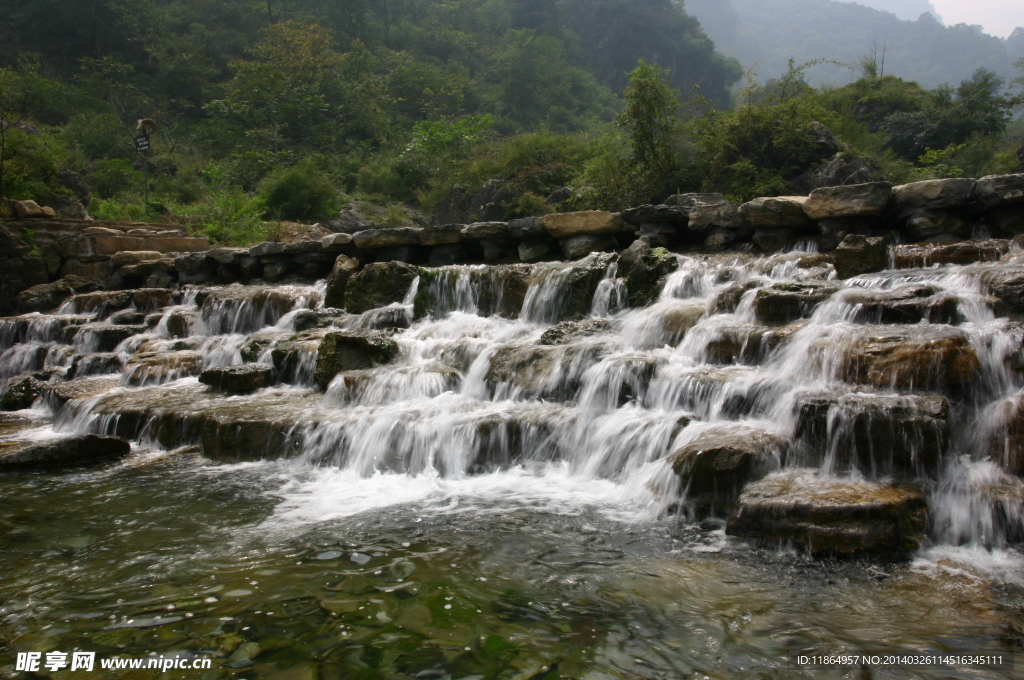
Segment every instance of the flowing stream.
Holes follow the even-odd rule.
[[[361,315],[328,314],[321,286],[232,286],[192,289],[151,309],[105,310],[75,299],[53,314],[0,320],[0,378],[46,369],[68,389],[0,420],[0,441],[40,441],[72,432],[114,433],[134,440],[134,453],[122,463],[64,473],[0,475],[0,664],[16,651],[87,650],[106,655],[178,654],[214,658],[212,670],[170,674],[211,679],[486,678],[1024,678],[1023,484],[997,447],[1024,387],[1018,359],[1024,333],[985,293],[979,276],[1003,263],[887,271],[842,281],[813,252],[775,255],[682,256],[652,305],[633,310],[616,262],[597,254],[580,263],[535,265],[518,313],[500,315],[508,269],[454,265],[414,283],[405,301]],[[766,433],[790,443],[769,468],[836,480],[913,480],[929,497],[928,532],[910,560],[814,559],[794,546],[779,548],[725,535],[725,513],[697,511],[695,494],[672,469],[671,454],[711,431],[746,439]],[[1018,669],[799,668],[795,655],[926,651],[1018,652]],[[331,329],[391,328],[399,356],[386,365],[344,372],[322,392],[314,388],[319,341]],[[214,393],[196,380],[200,370],[246,363],[273,364],[282,383],[247,395]],[[799,318],[767,323],[758,290],[826,290]],[[584,267],[601,271],[580,321],[571,324],[574,273]],[[977,359],[970,381],[953,382],[943,346]],[[899,368],[871,363],[876,344],[909,348]]]

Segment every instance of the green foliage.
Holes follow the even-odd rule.
[[[191,230],[195,233],[206,235],[216,244],[231,246],[250,245],[267,240],[268,226],[262,219],[263,207],[262,202],[257,198],[251,197],[236,187],[228,186],[212,193],[199,202],[191,205],[178,207],[174,213],[187,218],[194,218],[197,222]]]
[[[276,217],[295,220],[314,219],[331,219],[338,208],[339,198],[338,191],[333,182],[316,167],[315,160],[310,158],[292,167],[275,172],[266,181],[260,192],[260,200],[267,213]]]
[[[86,176],[86,180],[97,196],[102,199],[110,199],[126,192],[141,191],[144,179],[141,173],[133,169],[128,161],[120,158],[116,159],[95,161],[90,171]]]

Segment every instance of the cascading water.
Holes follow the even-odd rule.
[[[749,255],[677,256],[678,266],[649,307],[627,309],[628,285],[611,257],[594,254],[582,262],[499,267],[454,266],[424,271],[403,301],[355,316],[321,308],[325,288],[295,286],[194,289],[153,315],[139,333],[69,305],[58,314],[0,321],[1,378],[36,371],[43,380],[91,376],[81,391],[53,401],[57,429],[117,434],[163,449],[200,444],[206,457],[243,463],[233,466],[200,465],[200,475],[225,485],[219,469],[233,472],[282,502],[262,512],[261,530],[346,520],[365,528],[397,520],[410,539],[382,550],[385,556],[431,538],[417,528],[424,515],[450,519],[463,512],[492,521],[524,511],[579,519],[580,553],[553,566],[541,554],[530,567],[567,580],[576,563],[611,564],[603,552],[587,558],[586,536],[616,525],[674,532],[666,545],[676,554],[732,554],[748,577],[759,569],[737,554],[773,562],[796,558],[723,538],[723,505],[705,502],[696,480],[681,473],[675,454],[710,437],[770,443],[755,476],[786,470],[807,484],[915,484],[929,497],[928,531],[924,546],[904,578],[918,579],[959,550],[991,568],[986,578],[1014,584],[999,564],[1024,565],[1014,547],[1024,536],[1024,485],[1015,473],[1017,407],[1024,398],[1024,381],[1017,362],[1024,334],[985,293],[975,266],[886,271],[841,281],[819,255],[795,252],[760,259]],[[398,345],[392,360],[343,370],[316,393],[319,345],[330,332],[382,334]],[[201,370],[244,364],[273,365],[279,385],[250,394],[230,395],[207,390],[195,381]],[[661,626],[669,614],[653,606],[642,625]],[[674,677],[666,663],[654,661],[659,672],[636,677]],[[104,373],[123,375],[116,384],[96,381]],[[604,659],[596,667],[619,668],[623,659]],[[268,573],[282,570],[279,560],[266,558]],[[629,647],[606,642],[614,657]],[[457,647],[477,645],[475,632]],[[520,677],[545,677],[539,667]],[[936,638],[922,630],[919,644]],[[452,568],[470,558],[451,558]]]

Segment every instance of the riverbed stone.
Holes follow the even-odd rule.
[[[888,247],[884,238],[880,237],[870,237],[859,234],[848,234],[832,254],[834,267],[839,278],[846,279],[863,274],[882,271],[888,268]]]
[[[267,365],[255,364],[246,364],[246,365],[215,368],[204,371],[199,375],[199,382],[220,391],[238,394],[249,393],[270,386],[273,381],[273,368]]]
[[[0,452],[0,472],[19,471],[46,470],[70,467],[100,464],[125,457],[131,452],[131,446],[127,441],[118,438],[91,434],[70,437],[31,445],[11,452]]]
[[[576,321],[567,321],[556,324],[544,332],[538,342],[543,345],[563,345],[572,343],[584,338],[608,332],[616,325],[609,319],[589,319]]]
[[[368,264],[359,272],[347,278],[345,293],[345,308],[351,313],[358,314],[396,302],[402,302],[419,273],[415,266],[403,262],[394,261],[390,262],[379,262]]]
[[[44,383],[32,376],[10,378],[3,387],[3,395],[0,399],[0,411],[16,411],[30,408],[37,399],[43,394]]]
[[[678,257],[663,248],[653,248],[644,240],[638,239],[620,255],[618,275],[624,278],[626,283],[628,302],[631,307],[644,307],[658,299],[667,276],[678,269]]]
[[[103,286],[98,279],[70,275],[52,283],[40,284],[29,288],[19,293],[17,297],[17,307],[20,313],[33,312],[45,312],[55,310],[63,302],[77,293],[81,292],[98,290]]]
[[[893,264],[896,269],[922,268],[937,265],[953,264],[964,265],[982,262],[997,262],[1010,251],[1010,242],[1006,240],[993,239],[984,241],[964,241],[952,243],[920,244],[909,244],[893,246]]]
[[[200,375],[203,369],[203,356],[195,351],[189,350],[167,351],[169,350],[144,351],[140,348],[124,366],[125,382],[131,386],[139,386],[164,383],[172,380]]]
[[[774,473],[746,488],[740,496],[736,509],[729,518],[726,529],[727,535],[794,545],[815,555],[832,554],[876,554],[890,558],[903,557],[920,546],[927,522],[927,502],[923,493],[915,487],[826,478],[814,470],[793,470]]]
[[[619,233],[625,229],[625,223],[622,218],[621,214],[601,211],[584,211],[582,212],[551,214],[539,218],[540,223],[551,237],[557,239],[562,239],[585,234],[594,235]]]
[[[315,375],[316,383],[324,390],[338,373],[353,370],[366,369],[389,363],[399,354],[398,344],[383,331],[367,330],[354,330],[327,333],[320,345]]]
[[[843,303],[854,308],[849,320],[859,323],[888,324],[913,324],[925,321],[936,324],[954,324],[960,321],[959,298],[946,292],[938,286],[923,284],[910,284],[891,289],[856,288],[844,290],[839,298]]]
[[[922,210],[907,217],[905,226],[907,231],[912,238],[919,241],[940,242],[948,242],[957,241],[968,235],[967,222],[960,216],[951,212],[932,210]]]
[[[811,220],[822,220],[828,218],[842,218],[880,215],[889,204],[892,192],[892,184],[885,182],[873,182],[862,184],[824,187],[813,190],[803,205],[804,212]]]
[[[336,259],[330,277],[328,278],[324,301],[324,307],[341,309],[345,308],[345,298],[348,281],[359,271],[361,265],[359,261],[345,255],[339,255]]]
[[[698,515],[715,514],[728,514],[735,500],[746,484],[761,477],[781,465],[789,443],[781,435],[751,426],[729,423],[710,426],[671,454],[668,459],[673,470],[682,480],[685,504],[693,509]]]
[[[528,237],[521,241],[518,246],[518,251],[519,257],[522,262],[534,262],[543,259],[552,249],[554,242],[545,235],[538,237]]]
[[[809,317],[817,306],[830,298],[838,291],[840,286],[833,282],[792,282],[778,283],[761,290],[755,295],[754,310],[758,321],[768,325],[783,325],[801,318]]]

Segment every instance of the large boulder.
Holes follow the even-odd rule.
[[[89,206],[92,196],[92,190],[82,177],[73,171],[67,168],[62,168],[58,173],[58,179],[63,187],[71,191],[81,204],[86,208]]]
[[[353,242],[358,249],[370,249],[389,248],[405,246],[415,246],[420,244],[420,235],[421,229],[410,227],[398,227],[394,228],[371,229],[357,232],[353,235]]]
[[[242,365],[209,369],[201,373],[199,377],[199,382],[221,391],[238,394],[249,393],[270,386],[273,381],[273,368],[267,365],[257,364]]]
[[[923,210],[907,217],[905,227],[908,234],[917,241],[947,242],[960,240],[968,235],[968,222],[955,212],[928,210]]]
[[[358,272],[361,265],[358,260],[340,254],[336,260],[331,274],[327,282],[324,301],[324,306],[328,308],[344,308],[347,284],[350,278]]]
[[[863,393],[837,394],[809,394],[801,394],[797,399],[797,437],[806,449],[809,463],[819,465],[826,461],[832,472],[846,472],[854,468],[871,480],[894,476],[905,479],[932,477],[937,471],[950,436],[948,400],[934,395],[906,395]]]
[[[618,246],[616,239],[612,235],[606,234],[595,235],[589,234],[581,234],[565,238],[559,241],[563,254],[567,260],[578,260],[592,253],[603,252],[613,252],[617,250]]]
[[[685,503],[700,515],[712,513],[727,514],[744,486],[781,466],[789,442],[781,435],[735,422],[709,426],[670,455],[668,460],[674,472],[681,477]]]
[[[1024,203],[1024,173],[1019,174],[985,176],[978,180],[974,193],[974,201],[977,209],[986,210],[999,206]]]
[[[32,253],[32,248],[5,226],[0,225],[0,270],[4,271],[0,279],[0,316],[7,316],[15,313],[20,305],[19,295],[22,291],[47,283],[47,266],[42,258]],[[29,303],[24,311],[44,311],[50,308],[33,303]]]
[[[325,389],[339,373],[347,371],[373,368],[390,362],[399,354],[398,344],[384,332],[368,330],[354,330],[328,333],[321,343],[318,354],[315,379],[321,389]]]
[[[808,200],[806,196],[780,196],[778,197],[760,197],[739,206],[739,213],[745,224],[757,229],[797,229],[809,226],[809,220],[804,211],[804,203]]]
[[[879,554],[886,557],[900,557],[919,547],[924,534],[927,518],[927,501],[919,489],[877,483],[826,478],[814,470],[792,470],[772,474],[744,490],[727,524],[726,535],[765,540],[799,547],[813,554]]]
[[[506,239],[510,237],[509,226],[507,222],[498,222],[478,222],[467,225],[461,229],[461,234],[462,238],[468,240],[499,239]]]
[[[730,203],[723,197],[716,195],[709,195],[709,197],[697,203],[690,208],[688,226],[689,230],[699,232],[708,232],[716,228],[727,229],[739,229],[745,226],[739,212],[739,205]]]
[[[594,235],[603,234],[612,234],[624,231],[625,227],[621,214],[601,211],[586,211],[582,212],[553,214],[539,218],[539,222],[552,238],[561,239],[584,234]]]
[[[678,260],[676,256],[664,249],[653,249],[643,240],[637,240],[619,256],[618,274],[625,279],[629,306],[634,307],[641,307],[649,305],[658,299],[667,276],[678,269]]]
[[[347,279],[345,295],[345,307],[350,313],[358,314],[404,300],[418,274],[417,268],[407,263],[394,261],[371,263]]]
[[[21,200],[19,201],[12,201],[11,205],[16,216],[22,219],[56,218],[56,213],[52,208],[44,206],[39,206],[34,200]]]
[[[99,280],[70,275],[52,283],[40,284],[27,289],[18,294],[17,299],[18,310],[23,313],[28,312],[44,312],[54,310],[63,302],[77,293],[98,290],[102,287]]]
[[[833,264],[840,279],[846,279],[863,274],[882,271],[888,267],[888,247],[884,238],[880,237],[869,237],[858,234],[848,234],[833,253]]]
[[[971,265],[963,268],[961,273],[978,278],[990,294],[1000,299],[1009,311],[1017,313],[1024,313],[1024,266],[1018,265]]]
[[[893,201],[900,216],[906,216],[924,211],[958,211],[966,207],[975,189],[977,183],[976,179],[955,178],[920,181],[895,187],[892,193]]]
[[[426,246],[432,246],[458,244],[463,241],[463,229],[467,226],[460,224],[447,224],[424,227],[420,233],[420,244]]]
[[[778,283],[757,292],[754,301],[754,310],[758,320],[766,325],[783,325],[801,318],[809,317],[817,306],[831,297],[840,287],[837,283],[822,281],[816,282],[796,282]]]
[[[820,220],[828,218],[854,217],[880,215],[888,206],[892,192],[892,185],[885,181],[855,185],[825,187],[815,189],[804,203],[803,210],[808,217],[814,220]]]
[[[75,466],[92,465],[122,458],[130,453],[131,447],[128,442],[118,438],[94,435],[82,435],[29,446],[7,453],[0,449],[0,472],[32,470],[45,470]]]

